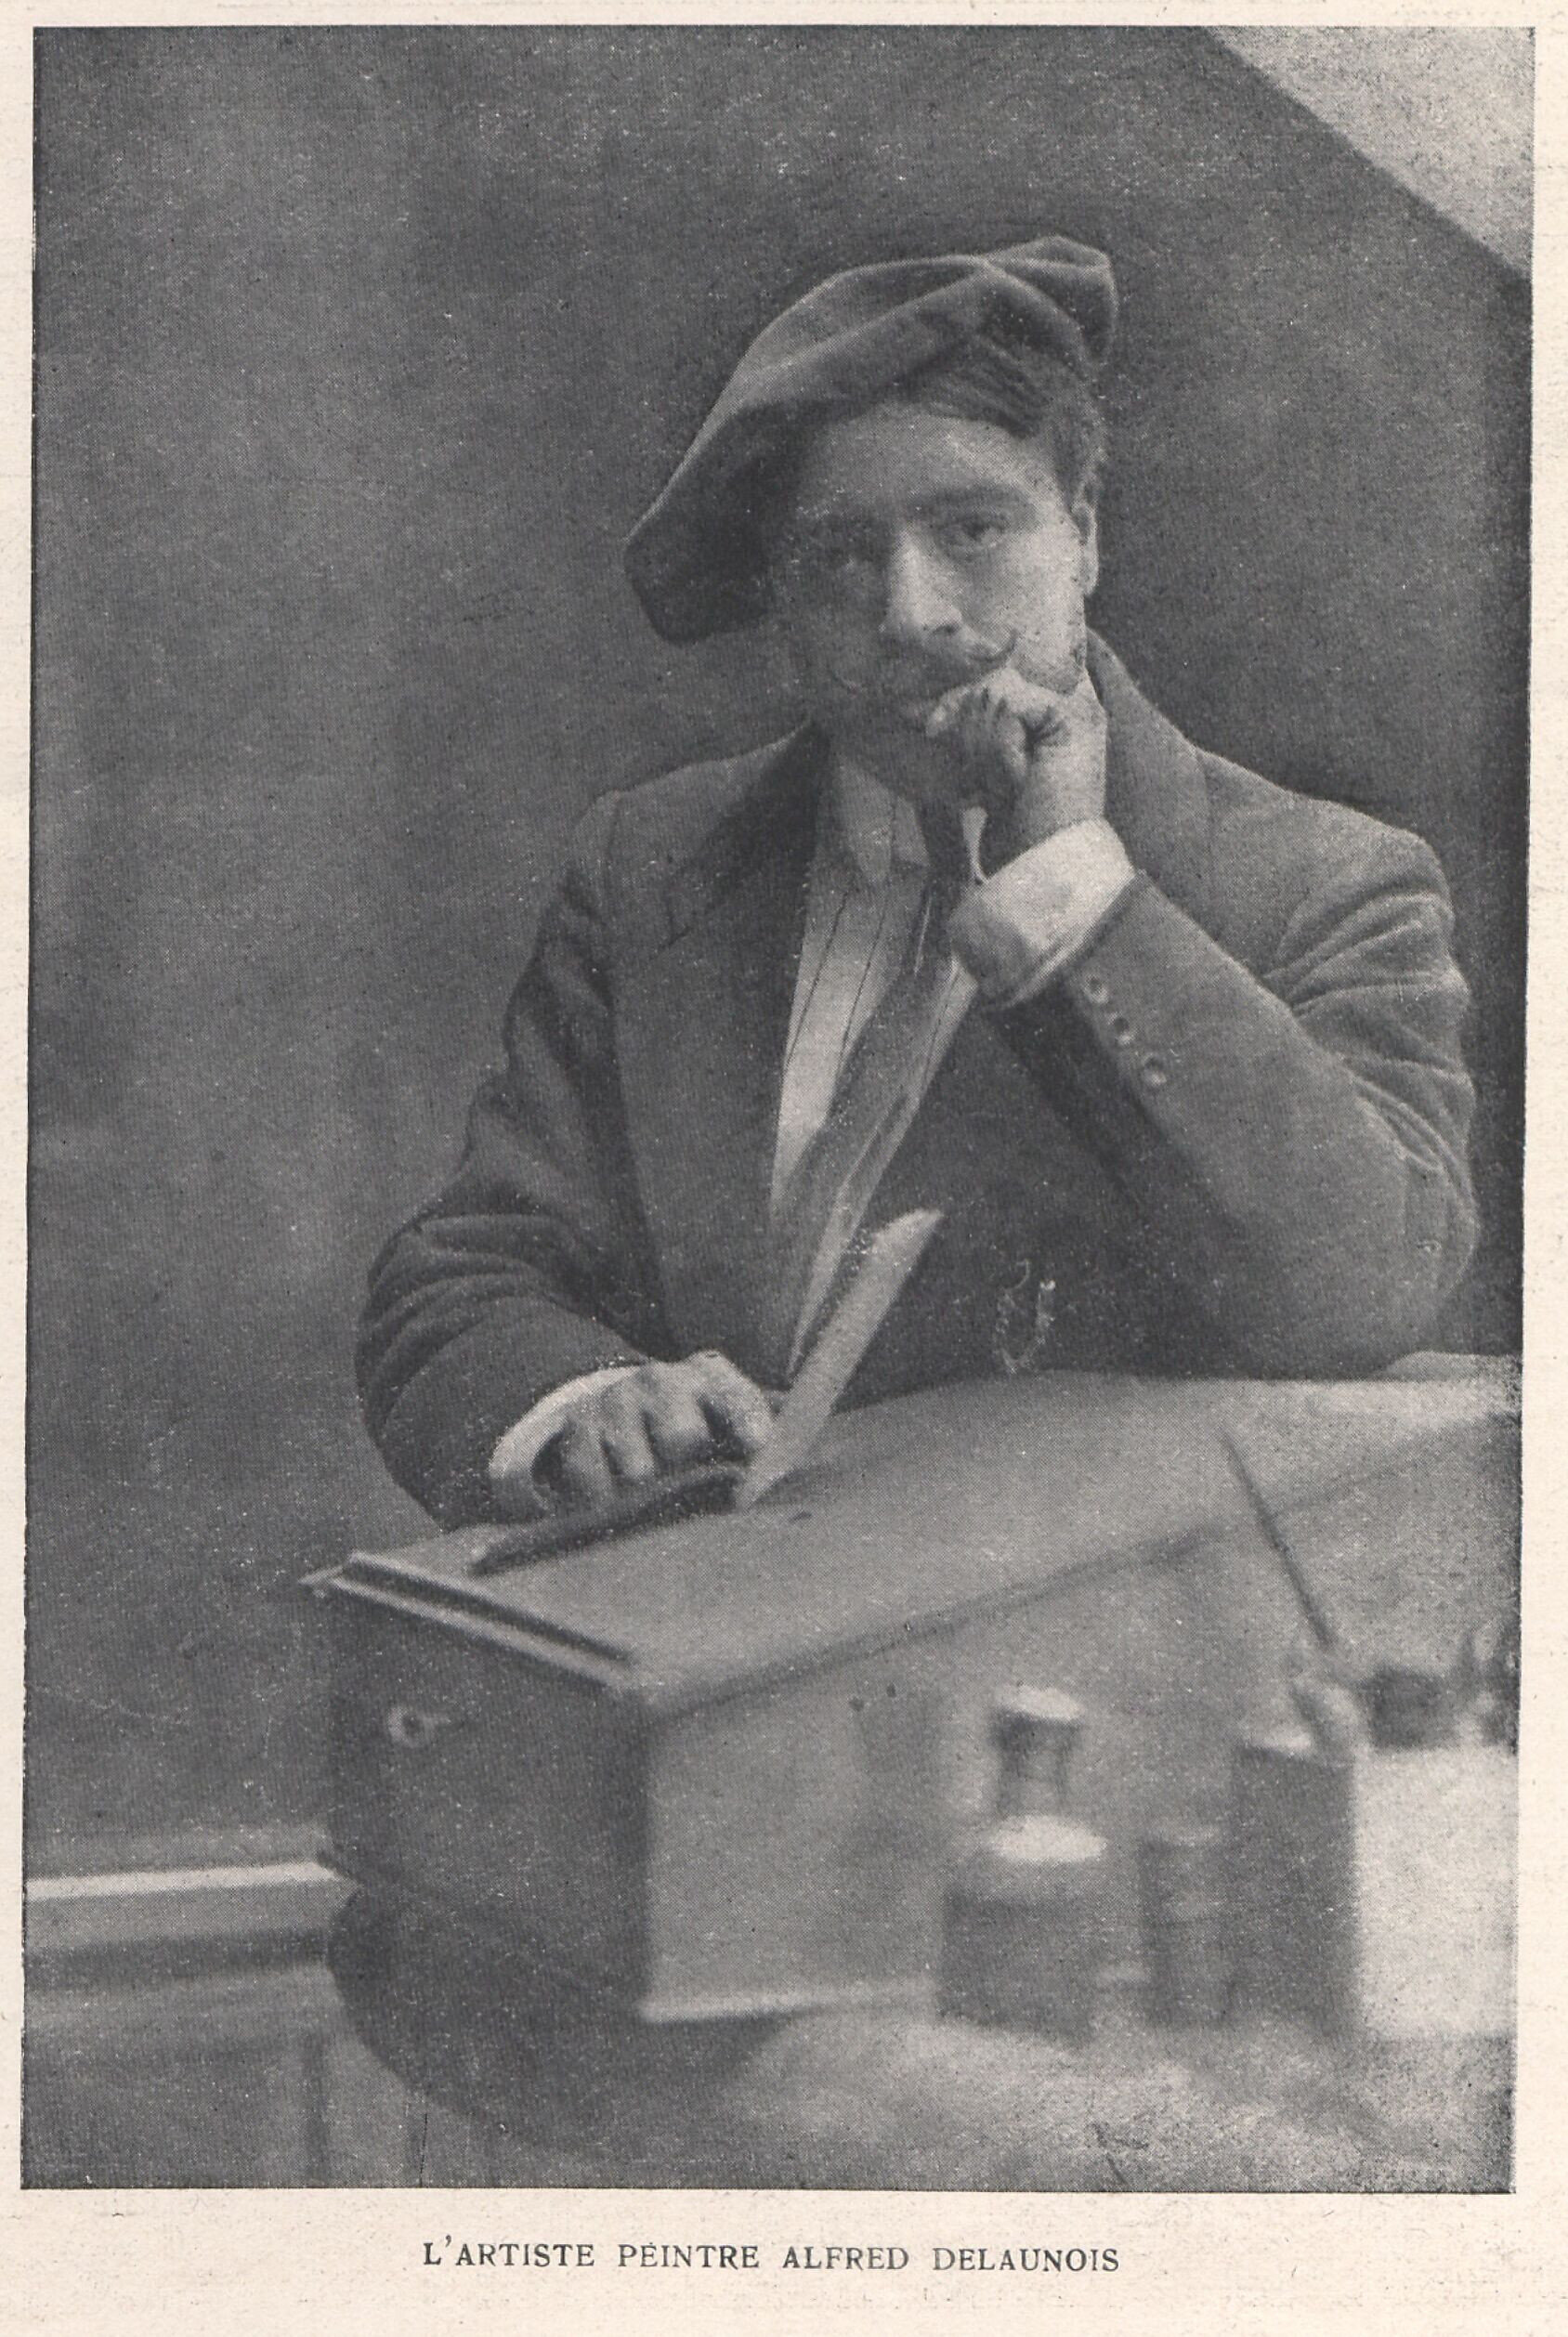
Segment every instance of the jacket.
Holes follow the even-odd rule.
[[[1468,995],[1450,951],[1451,914],[1440,868],[1424,843],[1347,807],[1295,794],[1185,740],[1096,642],[1091,666],[1107,714],[1107,811],[1141,875],[1087,948],[1042,995],[1005,1011],[971,1010],[879,1190],[873,1221],[922,1203],[944,1209],[944,1223],[855,1376],[852,1404],[981,1372],[1061,1367],[1302,1376],[1367,1372],[1418,1345],[1463,1272],[1476,1232],[1466,1151],[1472,1099],[1460,1048]],[[391,1240],[373,1267],[358,1356],[366,1418],[394,1476],[445,1523],[490,1515],[485,1467],[498,1437],[552,1388],[596,1366],[716,1348],[756,1377],[777,1105],[827,744],[809,729],[778,744],[675,772],[591,805],[506,1015],[504,1061],[477,1096],[456,1177]]]

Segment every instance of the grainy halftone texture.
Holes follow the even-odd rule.
[[[308,1815],[318,1796],[317,1698],[290,1585],[307,1566],[412,1524],[360,1435],[348,1383],[351,1327],[372,1248],[441,1175],[571,819],[610,782],[777,730],[790,709],[759,649],[661,647],[621,578],[620,547],[753,332],[812,280],[859,261],[1066,233],[1111,252],[1125,299],[1098,623],[1186,734],[1287,783],[1347,798],[1427,835],[1450,870],[1479,1013],[1480,1174],[1492,1234],[1455,1339],[1504,1346],[1513,1339],[1522,960],[1527,310],[1512,273],[1205,36],[1186,31],[364,29],[47,32],[39,38],[37,750],[32,1770],[35,1853],[87,1832]]]

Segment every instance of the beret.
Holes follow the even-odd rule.
[[[667,640],[686,643],[751,622],[764,612],[760,554],[749,518],[758,473],[801,423],[857,411],[973,337],[990,335],[1040,348],[1086,381],[1098,372],[1109,350],[1116,325],[1117,293],[1106,255],[1065,238],[1049,237],[998,252],[896,261],[858,268],[830,277],[785,310],[749,346],[682,462],[627,541],[626,572],[653,627]]]

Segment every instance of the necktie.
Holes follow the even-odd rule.
[[[935,830],[927,823],[933,873],[900,971],[859,1038],[836,1089],[829,1119],[808,1146],[787,1182],[773,1226],[764,1348],[772,1371],[782,1384],[793,1377],[852,1249],[872,1198],[973,995],[973,983],[949,954],[947,919],[960,893],[973,879],[970,862],[958,829]]]

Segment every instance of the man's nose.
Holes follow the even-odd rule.
[[[884,576],[884,595],[881,632],[891,643],[917,643],[954,633],[960,629],[960,615],[940,564],[916,541],[906,538],[895,542],[889,553]]]

